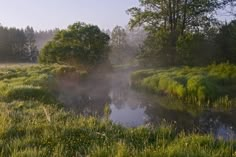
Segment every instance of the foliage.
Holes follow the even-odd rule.
[[[148,36],[144,42],[144,45],[142,46],[140,54],[139,53],[138,57],[140,60],[141,65],[146,67],[161,66],[166,66],[174,64],[175,61],[176,63],[176,53],[172,45],[171,44],[172,37],[169,32],[164,29],[160,29],[159,31],[152,32],[148,34]]]
[[[128,51],[127,46],[128,46],[126,41],[127,35],[125,29],[124,30],[121,26],[117,26],[112,30],[111,37],[111,50],[112,52],[110,56],[111,63],[116,64],[121,64],[126,57],[125,55],[126,55]]]
[[[146,37],[146,33],[143,28],[130,30],[126,28],[126,29],[120,26],[117,26],[112,30],[111,35],[111,43],[110,41],[111,52],[109,56],[110,62],[114,65],[129,64],[129,62],[133,62],[139,51],[140,47],[143,43]]]
[[[216,61],[217,57],[217,45],[213,38],[213,40],[212,40],[205,35],[201,33],[197,33],[193,34],[189,33],[187,33],[182,36],[178,38],[176,47],[178,56],[178,60],[179,64],[184,65],[195,66],[204,65],[208,65],[208,64],[213,62]]]
[[[197,32],[201,29],[209,26],[213,22],[215,17],[213,16],[214,12],[219,8],[225,7],[225,6],[232,1],[228,1],[220,2],[216,0],[200,0],[196,1],[180,0],[170,0],[166,1],[162,0],[140,0],[140,7],[134,7],[129,9],[128,12],[132,16],[129,23],[132,28],[137,26],[144,25],[147,30],[151,31],[155,30],[164,29],[171,33],[175,33],[176,35],[191,31]]]
[[[90,65],[95,65],[107,60],[108,54],[108,48],[109,36],[102,32],[100,30],[97,26],[89,25],[82,23],[78,22],[68,27],[68,29],[57,32],[55,36],[52,41],[48,42],[48,43],[41,51],[39,59],[40,63],[60,63]]]
[[[235,20],[227,24],[226,24],[220,29],[220,33],[218,35],[216,41],[217,39],[217,44],[219,45],[220,51],[219,57],[219,61],[228,61],[232,63],[236,63],[236,44],[235,46],[236,40],[236,22]]]
[[[152,92],[157,93],[163,93],[177,97],[185,102],[199,104],[207,107],[212,106],[217,106],[220,108],[227,108],[232,107],[233,103],[232,100],[236,95],[234,94],[236,89],[234,85],[236,82],[236,74],[235,76],[236,69],[236,65],[226,64],[221,64],[217,65],[212,65],[207,67],[197,68],[181,67],[183,68],[174,68],[159,70],[144,70],[133,73],[131,78],[133,86],[139,89],[145,89]]]
[[[216,0],[200,0],[196,1],[182,0],[140,0],[140,6],[131,8],[127,11],[131,16],[129,24],[131,28],[139,26],[143,26],[148,33],[148,37],[144,43],[143,48],[139,57],[141,62],[144,65],[150,64],[150,66],[196,65],[200,65],[212,63],[213,59],[220,58],[215,51],[218,47],[215,43],[214,38],[218,31],[219,22],[215,13],[216,13],[218,9],[223,9],[236,0],[227,0],[220,1]],[[215,30],[213,34],[209,34],[210,30]],[[194,58],[193,62],[189,61]]]

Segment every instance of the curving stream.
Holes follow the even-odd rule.
[[[108,79],[104,76],[97,77],[96,75],[92,76],[87,80],[79,83],[77,82],[71,83],[71,80],[60,80],[59,93],[59,100],[64,103],[68,109],[79,114],[86,115],[91,115],[101,117],[104,115],[104,109],[106,104],[108,104],[111,110],[109,118],[115,123],[121,124],[126,127],[136,127],[142,125],[157,125],[164,121],[170,122],[176,126],[177,130],[194,131],[202,133],[213,133],[218,138],[223,138],[227,140],[236,139],[236,110],[219,112],[215,111],[205,110],[199,112],[194,109],[190,112],[187,110],[164,107],[166,105],[160,105],[160,96],[149,95],[135,91],[130,88],[130,76],[131,70],[122,71],[120,70],[107,75]]]

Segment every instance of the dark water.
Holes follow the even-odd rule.
[[[170,122],[175,125],[178,130],[195,131],[202,133],[213,133],[218,138],[223,138],[227,140],[236,139],[236,110],[216,112],[217,111],[204,110],[200,112],[196,109],[192,109],[191,111],[181,109],[174,109],[160,104],[160,97],[153,95],[152,96],[132,90],[130,86],[129,75],[130,77],[130,71],[117,71],[101,77],[93,76],[86,81],[79,82],[71,80],[60,80],[59,98],[66,106],[70,110],[79,114],[86,115],[92,115],[100,117],[104,116],[104,109],[106,105],[109,105],[111,112],[109,118],[115,123],[121,124],[126,127],[136,127],[142,125],[157,125],[164,121]]]

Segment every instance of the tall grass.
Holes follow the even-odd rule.
[[[187,67],[176,68],[161,70],[144,70],[138,71],[133,73],[131,78],[133,86],[139,89],[143,89],[155,93],[163,93],[174,96],[186,102],[205,106],[209,107],[213,106],[224,107],[229,107],[233,105],[232,100],[236,95],[234,94],[236,90],[236,65],[226,64],[213,65],[206,67],[197,67],[193,68]]]
[[[236,146],[236,142],[225,142],[220,140],[216,140],[210,135],[206,135],[192,134],[188,135],[184,134],[177,134],[172,126],[163,123],[159,128],[149,128],[145,127],[133,128],[124,128],[106,121],[102,121],[94,117],[86,117],[74,115],[73,113],[66,112],[54,105],[46,105],[40,102],[32,101],[34,102],[26,101],[21,102],[18,101],[6,104],[0,104],[8,107],[1,111],[1,114],[7,110],[9,115],[3,115],[9,120],[4,123],[8,123],[0,133],[0,148],[1,156],[56,156],[123,156],[168,156],[172,157],[181,156],[210,156],[231,156],[232,152]],[[49,116],[51,120],[47,120]],[[47,114],[44,113],[46,109]]]

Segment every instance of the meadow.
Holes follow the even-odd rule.
[[[57,80],[62,77],[73,75],[77,75],[86,79],[87,72],[81,69],[69,66],[53,65],[14,65],[10,66],[0,66],[0,73],[0,156],[5,157],[66,157],[86,156],[95,157],[108,157],[112,156],[121,157],[129,156],[182,157],[225,157],[236,156],[236,141],[225,141],[222,139],[216,139],[211,135],[203,135],[196,133],[191,133],[177,132],[174,125],[167,124],[163,122],[159,127],[149,126],[144,126],[136,128],[127,128],[114,124],[108,120],[109,113],[109,109],[104,109],[105,114],[104,118],[81,116],[69,111],[65,111],[62,103],[58,101],[56,92]],[[158,78],[163,71],[149,70],[147,71],[137,72],[133,77],[139,77],[143,86],[151,82],[146,80]],[[235,70],[235,67],[230,65],[219,65],[218,70],[212,70],[211,66],[203,70],[207,73],[203,76],[217,76],[225,68],[233,68],[228,71]],[[225,72],[221,75],[222,81],[227,85],[228,81],[233,81],[234,77],[233,73],[229,74]],[[180,76],[187,76],[192,69],[186,67],[184,70],[176,69],[176,73]],[[182,87],[179,80],[175,85],[179,86],[177,94],[180,98],[184,97],[186,93],[182,91]],[[158,93],[160,89],[166,89],[166,86],[153,86]],[[164,70],[163,77],[171,79]],[[195,90],[194,81],[196,79],[192,79],[193,84],[190,89]],[[170,74],[173,75],[175,69],[170,69]],[[171,89],[166,92],[174,93],[174,88]],[[214,98],[213,94],[209,96],[210,100]],[[195,75],[200,75],[198,70]],[[201,83],[202,79],[197,77],[199,80]],[[200,96],[196,98],[203,100]],[[208,96],[203,98],[208,100]],[[221,81],[216,79],[215,81]]]
[[[223,63],[225,64],[212,65],[205,67],[180,67],[161,69],[150,69],[140,70],[133,73],[131,77],[132,82],[132,86],[137,89],[147,91],[151,93],[170,96],[180,100],[184,103],[202,107],[213,108],[220,108],[229,109],[234,107],[236,95],[235,96],[236,88],[236,66],[227,63]]]

